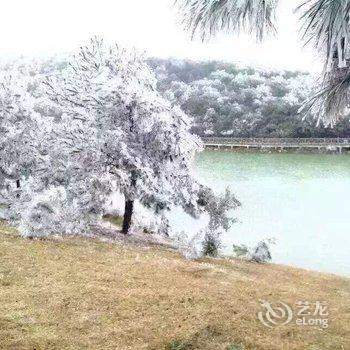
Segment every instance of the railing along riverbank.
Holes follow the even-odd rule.
[[[350,153],[350,138],[248,138],[214,137],[201,137],[204,143],[206,148],[223,149],[249,149],[277,151],[279,152],[291,150],[296,151],[315,151],[335,153],[344,153],[342,152]]]

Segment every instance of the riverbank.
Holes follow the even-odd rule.
[[[20,238],[14,230],[0,225],[0,349],[138,349],[206,350],[243,349],[247,350],[316,349],[350,349],[350,280],[336,276],[276,265],[259,265],[232,259],[204,259],[200,261],[187,261],[173,250],[152,246],[138,246],[134,244],[106,243],[93,239],[77,237],[54,240],[27,240]],[[259,298],[275,302],[280,301],[292,305],[301,300],[310,302],[325,301],[329,304],[329,327],[325,329],[319,327],[297,326],[293,320],[290,324],[269,329],[258,320],[257,314],[261,309]]]

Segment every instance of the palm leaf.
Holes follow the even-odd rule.
[[[179,7],[185,28],[192,33],[192,37],[198,33],[203,41],[208,38],[215,35],[220,31],[237,32],[244,31],[250,33],[254,33],[260,42],[266,33],[275,32],[274,17],[277,0],[174,0]]]
[[[337,121],[349,113],[350,89],[350,68],[338,68],[325,74],[325,78],[318,92],[304,103],[299,111],[317,118],[319,122],[323,122],[326,126],[329,125],[333,126]]]
[[[326,70],[330,71],[334,65],[343,68],[347,66],[347,62],[350,58],[349,35],[349,24],[350,4],[350,0],[307,0],[297,8],[297,11],[304,11],[300,18],[302,23],[303,33],[303,38],[306,44],[313,43],[317,50],[323,54],[326,53],[325,66]]]
[[[349,91],[350,85],[350,43],[349,39],[350,1],[346,0],[307,0],[296,9],[303,12],[300,18],[302,23],[303,37],[305,44],[313,44],[316,49],[325,57],[324,62],[324,71],[321,86],[317,93],[304,103],[301,110],[311,114],[326,125],[333,125],[348,112],[350,97]]]

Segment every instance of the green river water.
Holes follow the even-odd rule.
[[[233,191],[242,203],[242,207],[235,212],[239,222],[233,225],[230,231],[223,236],[224,253],[231,254],[233,243],[254,246],[261,240],[267,238],[275,238],[277,242],[272,248],[273,262],[350,276],[350,217],[349,213],[350,191],[350,155],[237,153],[229,151],[208,151],[204,152],[197,158],[195,168],[196,175],[202,183],[208,185],[218,192],[228,187]],[[172,219],[180,230],[195,232],[199,230],[203,222],[196,221],[176,213]]]

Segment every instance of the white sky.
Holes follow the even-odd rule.
[[[1,57],[16,55],[43,55],[68,52],[83,44],[93,35],[99,35],[127,46],[135,46],[146,51],[149,56],[170,57],[184,57],[194,59],[217,59],[232,62],[240,62],[247,65],[255,65],[280,69],[297,69],[313,71],[319,71],[321,66],[315,55],[311,49],[303,49],[300,43],[296,17],[293,13],[293,8],[298,4],[298,0],[280,0],[278,15],[279,19],[278,27],[279,33],[275,38],[270,38],[262,44],[256,44],[255,39],[247,36],[222,36],[212,39],[209,43],[203,44],[198,41],[189,41],[189,35],[182,30],[173,5],[174,0],[7,0],[2,2],[0,24],[0,53]]]

